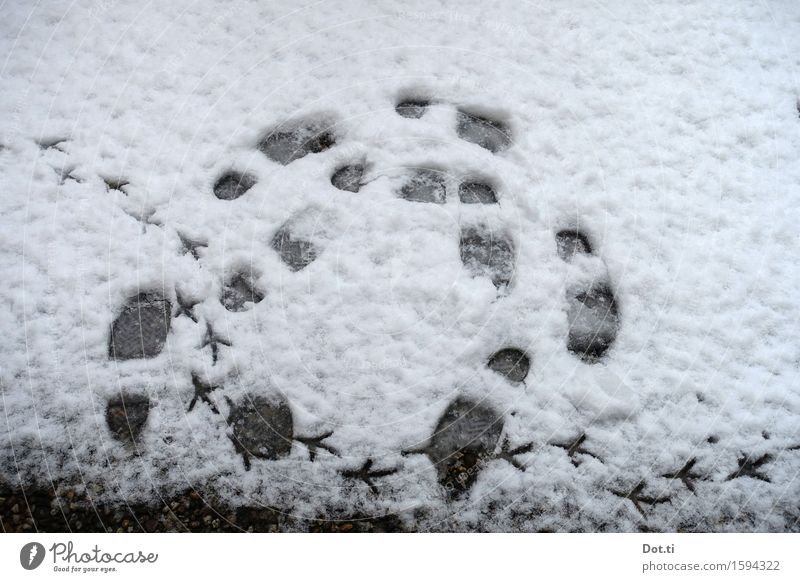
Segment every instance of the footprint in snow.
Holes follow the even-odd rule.
[[[363,163],[354,163],[338,167],[331,178],[331,184],[340,190],[354,192],[360,191],[362,177],[366,168]]]
[[[272,248],[277,252],[281,260],[288,266],[291,271],[299,271],[303,269],[313,262],[317,257],[318,252],[316,247],[311,241],[305,240],[298,235],[293,233],[292,225],[287,223],[278,230],[272,239],[271,244]]]
[[[476,181],[462,182],[459,186],[459,198],[462,203],[467,204],[493,204],[497,203],[497,198],[496,193],[493,187],[487,183]]]
[[[487,364],[490,369],[504,376],[512,382],[523,382],[529,373],[530,367],[530,358],[524,351],[514,348],[504,348],[492,355]]]
[[[442,204],[446,203],[446,174],[439,170],[428,168],[418,168],[411,175],[402,186],[399,192],[399,196],[407,201],[416,202]]]
[[[510,238],[504,232],[494,232],[482,225],[462,227],[459,244],[461,261],[471,274],[476,277],[488,277],[498,289],[506,287],[510,284],[515,270],[516,257],[514,245]]]
[[[448,498],[452,500],[461,497],[471,489],[485,465],[494,460],[506,461],[519,470],[524,471],[525,467],[517,461],[516,457],[530,452],[534,446],[530,443],[510,449],[507,438],[498,449],[504,425],[503,417],[490,406],[465,398],[459,397],[450,404],[441,416],[433,433],[426,444],[419,448],[403,452],[404,455],[413,454],[426,454],[436,469],[438,481]]]
[[[569,332],[568,330],[567,349],[585,363],[593,364],[601,360],[615,341],[620,325],[620,316],[617,302],[605,267],[598,258],[594,256],[592,245],[586,235],[576,230],[563,230],[556,234],[557,252],[564,262],[577,265],[576,269],[589,268],[603,272],[600,276],[591,278],[591,282],[568,286],[567,295]],[[582,256],[594,259],[593,263],[575,261]]]
[[[309,155],[323,152],[334,146],[337,142],[337,137],[334,129],[335,121],[329,117],[319,116],[289,121],[270,130],[258,143],[258,149],[272,160],[280,164],[285,165]]]
[[[494,153],[498,153],[509,148],[512,142],[510,126],[502,120],[463,110],[457,110],[457,134],[461,139],[475,144]]]
[[[430,101],[425,99],[412,98],[402,100],[396,105],[395,109],[399,116],[411,119],[420,119],[425,113],[430,105]]]
[[[139,438],[148,418],[151,405],[149,398],[144,394],[123,394],[108,401],[106,411],[106,421],[109,429],[114,437],[125,443],[135,443]]]
[[[143,292],[129,298],[122,307],[121,311],[111,326],[108,349],[110,357],[116,360],[123,360],[154,357],[161,352],[165,344],[170,329],[172,308],[171,302],[157,292]]]
[[[248,308],[248,304],[256,304],[260,302],[264,299],[265,295],[257,286],[251,277],[241,272],[234,274],[225,282],[220,300],[222,304],[228,311],[237,312],[244,311]]]
[[[315,437],[303,437],[295,435],[293,418],[290,406],[282,396],[275,394],[269,396],[248,394],[235,403],[226,397],[230,410],[227,421],[231,431],[230,437],[236,449],[242,456],[246,470],[250,470],[252,457],[265,460],[276,460],[287,457],[290,453],[295,440],[306,446],[311,461],[315,459],[318,448],[338,456],[338,451],[323,441],[333,434],[329,432]]]
[[[222,200],[234,200],[239,198],[243,195],[257,183],[257,179],[251,173],[243,173],[233,170],[229,170],[224,173],[218,178],[213,187],[213,190],[216,197]]]
[[[463,398],[458,398],[449,405],[440,418],[427,444],[421,448],[406,452],[406,454],[419,453],[427,455],[436,469],[438,481],[450,499],[458,498],[471,488],[484,464],[491,459],[502,434],[504,424],[502,416],[489,406]]]

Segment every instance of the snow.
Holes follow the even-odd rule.
[[[779,531],[799,529],[800,420],[797,232],[800,137],[798,74],[800,5],[792,1],[671,0],[653,5],[610,0],[532,3],[378,2],[198,1],[134,4],[105,0],[54,1],[35,6],[4,9],[0,153],[1,389],[0,481],[83,486],[100,500],[141,500],[188,487],[216,490],[232,504],[270,504],[298,516],[394,512],[419,529]],[[503,416],[497,447],[534,445],[516,457],[524,472],[501,457],[485,459],[467,495],[444,496],[429,455],[401,454],[424,446],[452,404],[468,402]],[[287,455],[273,460],[254,458],[248,471],[228,425],[235,404],[258,398],[289,403],[294,436],[330,435],[311,463],[308,446],[295,439]],[[109,331],[127,300],[153,292],[178,309],[178,294],[195,305],[192,317],[173,317],[163,350],[154,357],[118,360],[109,357]],[[567,349],[570,321],[583,320],[567,298],[595,284],[608,283],[618,311],[618,328],[609,349],[598,361],[583,361]],[[461,262],[461,231],[477,227],[506,236],[515,261],[509,284],[498,290],[487,273]],[[123,395],[147,395],[150,411],[133,448],[116,438],[106,422],[107,404]],[[404,200],[402,187],[419,168],[445,177],[442,205]],[[504,347],[527,352],[531,368],[524,382],[512,382],[486,365]],[[237,276],[264,299],[230,312],[219,302]],[[555,233],[574,229],[590,240],[592,253],[560,258]],[[463,204],[457,195],[461,182],[490,183],[497,204]],[[379,493],[342,475],[368,461],[393,472],[374,480]],[[364,165],[358,193],[335,188],[330,178],[343,165]],[[770,481],[735,474],[741,457],[767,455],[772,459],[758,468]],[[639,510],[618,492],[631,492],[643,480],[645,497],[671,499]],[[695,458],[696,492],[667,476]],[[243,193],[230,181],[221,197],[214,185],[226,175],[252,177]],[[214,389],[195,404],[193,374]],[[558,446],[585,435],[583,454]],[[225,343],[205,342],[209,327]],[[464,119],[488,120],[468,129]]]

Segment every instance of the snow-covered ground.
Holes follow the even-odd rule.
[[[234,505],[268,504],[302,517],[393,513],[419,529],[779,531],[800,529],[800,312],[798,242],[800,179],[800,4],[793,0],[714,1],[378,2],[215,1],[135,2],[56,0],[35,5],[13,2],[2,5],[0,109],[0,332],[1,481],[80,486],[104,502],[151,499],[160,493],[195,487],[214,490]],[[155,331],[168,311],[166,343],[110,345],[112,324],[128,334],[141,321]],[[491,185],[497,203],[472,203],[459,200],[460,183]],[[567,345],[599,331],[602,346],[581,359]],[[530,371],[510,369],[506,347],[528,354]],[[119,428],[121,393],[136,437]],[[453,491],[450,470],[459,463],[468,469]],[[339,186],[330,178],[345,165],[357,166]],[[559,246],[555,235],[565,229],[584,235]],[[123,307],[144,292],[142,312]]]

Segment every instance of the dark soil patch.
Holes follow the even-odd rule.
[[[0,484],[0,529],[5,533],[90,533],[223,532],[271,532],[294,531],[323,532],[402,532],[406,529],[401,520],[394,515],[374,516],[355,515],[342,517],[338,519],[300,520],[271,507],[251,506],[232,508],[214,495],[195,490],[188,490],[173,494],[155,494],[150,504],[120,502],[113,504],[99,504],[90,497],[73,489],[45,487],[18,488]]]

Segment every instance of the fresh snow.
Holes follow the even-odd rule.
[[[150,501],[187,487],[214,492],[234,505],[271,505],[300,518],[396,513],[412,528],[438,530],[797,531],[800,527],[800,310],[798,244],[800,177],[800,4],[793,0],[627,2],[622,0],[553,2],[389,2],[191,1],[128,3],[111,0],[6,4],[3,9],[0,117],[0,331],[0,483],[83,488],[100,502]],[[157,330],[165,305],[171,312],[164,346],[155,357],[111,358],[111,325],[143,293],[151,315],[130,324]],[[441,481],[449,462],[466,471],[465,492],[448,492]],[[510,362],[493,359],[503,349],[517,349],[529,360],[527,375]],[[464,250],[464,233],[479,233],[490,245]],[[463,183],[482,184],[478,200],[460,200]],[[588,354],[567,350],[571,341],[593,344]],[[372,487],[351,476],[373,471]],[[274,432],[253,424],[254,410]],[[562,230],[586,237],[566,242]],[[119,420],[129,406],[130,428]]]

